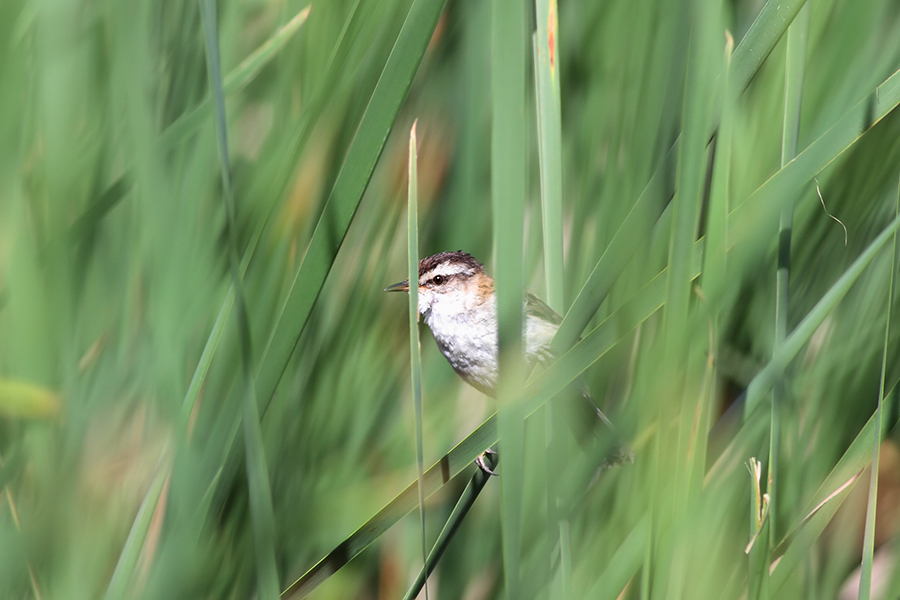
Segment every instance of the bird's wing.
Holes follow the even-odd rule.
[[[605,428],[613,434],[615,440],[605,451],[605,457],[600,468],[605,468],[618,464],[634,462],[634,454],[627,444],[619,438],[616,429],[599,407],[585,384],[579,379],[573,384],[584,399],[596,419],[602,422]],[[553,324],[557,329],[563,320],[562,316],[532,293],[525,293],[525,313]],[[572,430],[581,443],[591,444],[587,441],[599,434],[594,425],[596,421],[585,414],[585,418],[581,417],[577,419],[580,425]],[[551,362],[556,357],[549,345],[549,338],[545,345],[536,350],[538,354],[538,362],[545,365]],[[587,431],[575,431],[586,426]],[[595,435],[585,436],[588,430]]]
[[[561,324],[563,319],[561,315],[539,298],[532,293],[526,292],[524,300],[526,314],[530,314],[543,319],[557,326]]]

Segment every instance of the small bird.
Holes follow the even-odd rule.
[[[440,351],[454,369],[466,382],[487,395],[495,397],[498,374],[498,322],[494,280],[487,274],[479,261],[464,251],[437,253],[419,261],[418,282],[418,310],[429,327]],[[559,314],[533,294],[527,293],[524,298],[523,339],[526,363],[530,366],[537,364],[548,365],[555,357],[551,342],[562,320]],[[609,465],[633,461],[633,454],[625,445],[615,450],[603,464]],[[582,386],[581,393],[591,404],[596,415],[607,427],[612,428],[610,421],[599,409],[586,388]],[[387,286],[384,291],[409,291],[409,280]],[[485,464],[483,454],[476,462],[482,470],[495,475]]]

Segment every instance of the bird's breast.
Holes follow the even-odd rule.
[[[457,373],[473,386],[491,396],[496,385],[497,363],[497,331],[496,320],[476,315],[448,315],[432,310],[425,318],[425,322],[430,328],[440,351]]]
[[[440,351],[457,373],[470,384],[486,394],[493,396],[496,388],[498,368],[498,326],[495,312],[485,310],[479,311],[464,311],[454,310],[442,311],[436,304],[424,316],[424,320],[431,330]],[[524,314],[523,329],[526,361],[530,364],[551,362],[550,343],[557,329],[557,325],[528,314]]]

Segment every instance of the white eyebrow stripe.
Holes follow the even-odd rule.
[[[466,265],[461,263],[452,263],[446,262],[438,265],[433,269],[422,276],[429,279],[439,275],[444,276],[450,276],[469,272],[470,268]]]

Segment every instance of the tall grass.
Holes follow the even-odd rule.
[[[461,383],[422,329],[424,520],[429,533],[461,520],[428,583],[435,598],[800,598],[897,597],[894,516],[898,377],[893,255],[900,132],[900,13],[890,0],[802,2],[627,1],[560,3],[394,0],[313,3],[234,0],[198,3],[9,0],[0,3],[0,528],[0,598],[246,598],[277,594],[321,598],[401,598],[421,569],[422,523],[409,514],[418,504],[415,417],[410,387],[409,306],[381,290],[407,272],[407,131],[418,117],[418,253],[467,249],[496,276],[505,354],[499,402]],[[601,455],[585,451],[563,424],[576,410],[561,391],[583,380],[636,452],[635,464],[597,473]],[[517,358],[522,290],[537,292],[565,317],[554,342],[559,360],[526,376]],[[747,556],[751,456],[762,461],[761,493],[774,493],[769,520]],[[475,456],[497,443],[501,478],[466,485]],[[789,239],[790,279],[776,273]],[[878,451],[870,500],[862,484]],[[849,235],[824,212],[818,194]]]

